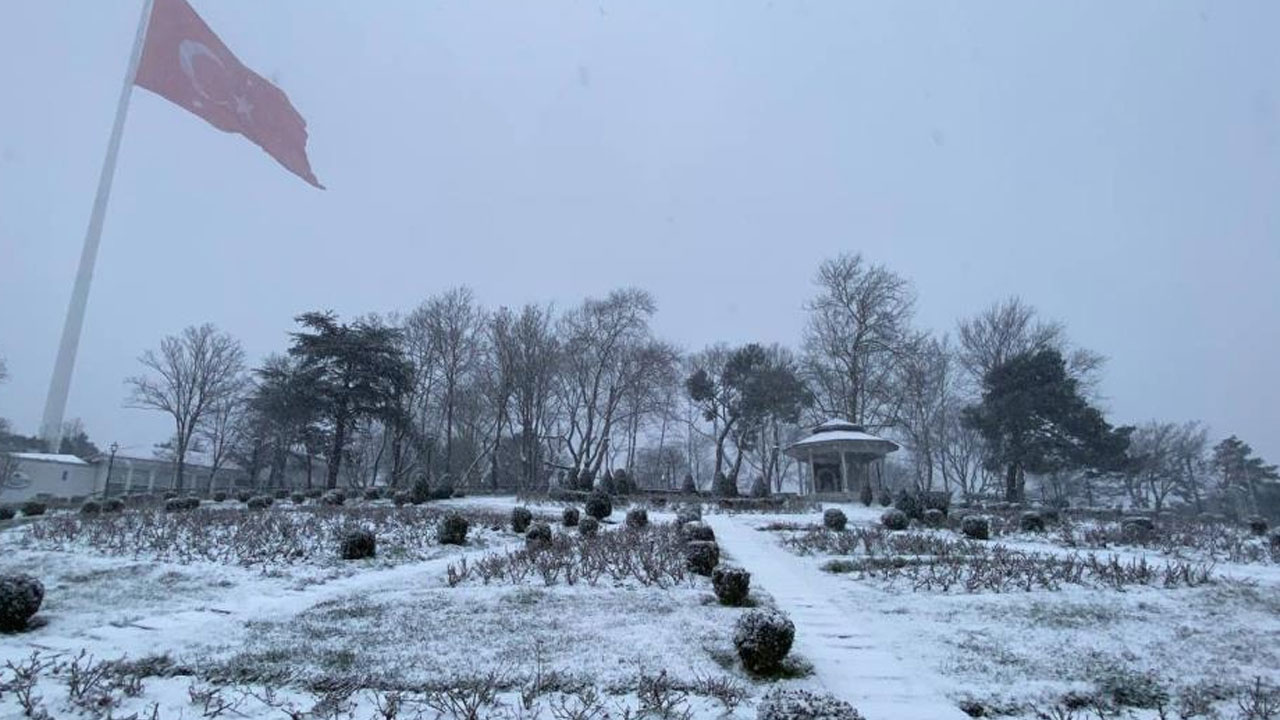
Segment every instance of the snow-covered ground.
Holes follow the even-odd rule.
[[[716,605],[707,579],[692,577],[667,589],[628,582],[547,586],[535,579],[518,584],[447,583],[448,565],[517,547],[521,539],[509,530],[475,529],[475,543],[462,547],[430,545],[398,556],[347,562],[329,559],[251,565],[100,554],[71,543],[52,548],[32,541],[24,525],[0,531],[0,574],[23,572],[42,578],[47,590],[37,629],[0,637],[0,682],[10,682],[24,665],[53,661],[34,688],[52,717],[87,713],[67,682],[89,662],[128,658],[142,677],[140,686],[113,690],[113,717],[277,717],[309,710],[312,717],[374,717],[402,691],[425,703],[423,691],[454,685],[480,696],[488,676],[497,695],[479,716],[532,720],[600,720],[657,714],[654,697],[678,700],[664,720],[753,716],[761,696],[773,685],[825,690],[855,705],[869,720],[922,720],[966,717],[960,706],[1032,719],[1071,690],[1093,692],[1102,687],[1151,687],[1144,673],[1177,698],[1197,690],[1220,709],[1236,708],[1230,693],[1255,676],[1280,684],[1280,566],[1217,564],[1215,582],[1195,588],[1127,587],[1122,591],[1079,586],[1011,593],[917,592],[853,574],[834,574],[821,569],[830,556],[797,554],[780,541],[789,531],[762,531],[769,523],[819,524],[821,515],[707,514],[727,562],[750,569],[756,603],[778,606],[797,624],[796,667],[812,666],[812,674],[776,681],[753,679],[739,667],[731,643],[733,623],[744,610]],[[433,505],[480,513],[509,512],[515,498],[460,498]],[[1042,537],[1014,535],[991,541],[1029,550],[1068,553]],[[881,509],[841,505],[854,527],[877,525]],[[0,717],[22,715],[19,693],[1,690]],[[560,505],[548,504],[534,511],[554,518]],[[671,512],[649,512],[652,522],[668,522]],[[1132,710],[1132,717],[1156,717],[1155,710]],[[441,708],[422,705],[426,717],[437,717]],[[433,696],[436,705],[467,701]]]

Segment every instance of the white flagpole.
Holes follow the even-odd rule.
[[[60,448],[63,420],[102,229],[133,85],[141,57],[154,0],[145,0],[121,93],[92,211],[68,308],[42,419],[41,436],[47,443],[49,452],[57,453]]]

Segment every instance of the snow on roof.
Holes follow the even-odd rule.
[[[48,462],[79,465],[86,465],[90,464],[75,455],[65,454],[39,453],[24,453],[11,453],[11,456],[23,460],[42,462]]]
[[[861,426],[836,418],[827,421],[815,427],[810,435],[788,446],[786,451],[794,457],[801,457],[804,451],[823,449],[884,455],[899,450],[899,445],[892,441],[867,433]]]

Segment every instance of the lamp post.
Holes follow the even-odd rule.
[[[104,499],[108,497],[114,462],[114,458],[119,448],[118,442],[113,442],[109,447],[110,452],[107,475],[104,483],[103,494]]]

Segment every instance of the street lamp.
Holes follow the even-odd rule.
[[[114,458],[119,448],[118,443],[113,441],[109,448],[110,452],[108,468],[108,472],[104,483],[103,494],[104,499],[108,497],[114,462]]]

